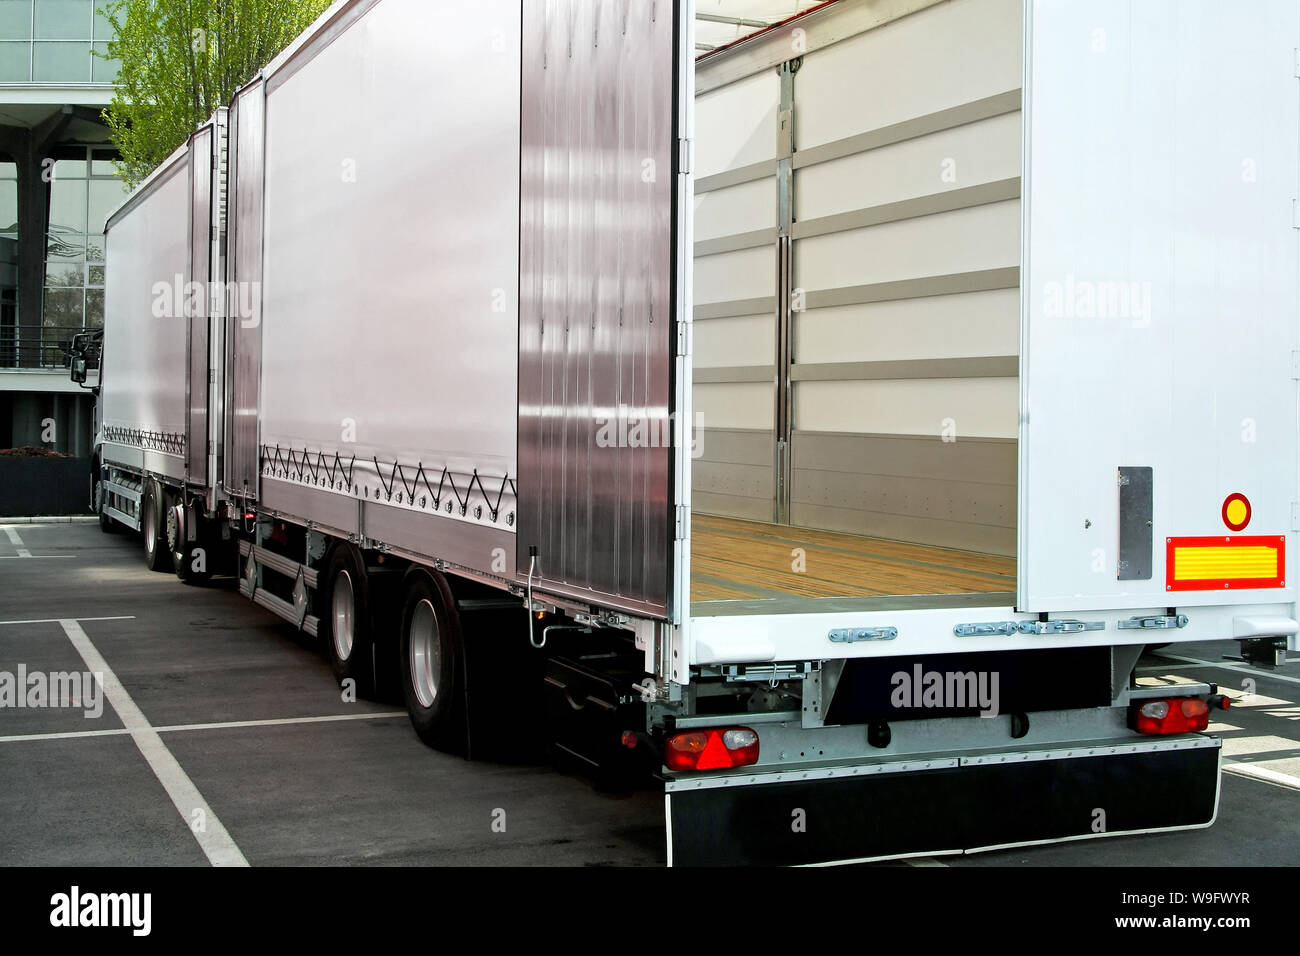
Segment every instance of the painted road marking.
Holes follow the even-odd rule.
[[[1224,758],[1223,763],[1223,771],[1228,772],[1281,786],[1295,790],[1300,790],[1300,777],[1253,764]]]
[[[0,626],[9,625],[19,625],[42,624],[48,623],[59,624],[68,619],[64,618],[57,619],[43,619],[21,620],[0,621]],[[87,617],[76,618],[77,621],[101,621],[124,620],[131,620],[135,619],[135,615],[125,616]]]
[[[1300,677],[1293,677],[1255,668],[1245,664],[1229,661],[1218,663],[1175,655],[1161,654],[1161,656],[1171,660],[1197,665],[1216,667],[1239,672],[1252,674],[1278,681],[1300,684]]]
[[[17,550],[16,558],[32,558],[31,553],[24,547],[23,542],[17,531],[7,526],[4,530],[11,543]]]
[[[103,693],[171,799],[186,825],[213,866],[248,866],[248,862],[224,826],[150,724],[76,620],[61,620],[59,623],[91,672],[102,676]],[[196,819],[204,821],[204,825],[197,828],[193,825]]]
[[[153,727],[153,731],[157,734],[292,725],[374,719],[404,718],[409,715],[404,711],[271,719],[180,725],[173,725]],[[41,741],[124,735],[132,733],[128,728],[88,731],[0,736],[0,743],[27,741]]]

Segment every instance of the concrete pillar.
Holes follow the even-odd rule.
[[[18,196],[17,303],[18,324],[25,326],[41,325],[42,316],[45,260],[49,210],[50,185],[43,177],[42,156],[36,155],[29,138],[27,154],[16,159]]]

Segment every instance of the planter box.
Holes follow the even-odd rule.
[[[91,513],[89,504],[90,492],[89,460],[85,458],[21,457],[0,456],[0,517],[81,515]]]

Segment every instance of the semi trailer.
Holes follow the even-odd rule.
[[[1206,826],[1218,812],[1220,742],[1205,729],[1228,698],[1211,684],[1138,679],[1145,646],[1232,638],[1261,663],[1295,649],[1297,493],[1297,198],[1300,194],[1300,4],[1262,0],[1243,10],[1200,0],[839,0],[697,58],[690,0],[340,0],[153,173],[110,219],[93,497],[103,525],[140,531],[149,565],[195,583],[226,563],[244,595],[318,640],[340,681],[369,692],[395,671],[415,730],[430,744],[469,752],[499,706],[545,724],[555,752],[598,770],[644,768],[663,791],[670,863],[818,863],[905,857]],[[96,363],[74,349],[74,378]]]

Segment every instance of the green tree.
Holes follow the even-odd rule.
[[[100,12],[111,22],[116,38],[108,43],[106,57],[120,62],[117,93],[104,116],[121,157],[117,171],[132,187],[149,174],[202,123],[327,8],[331,0],[110,0]]]

